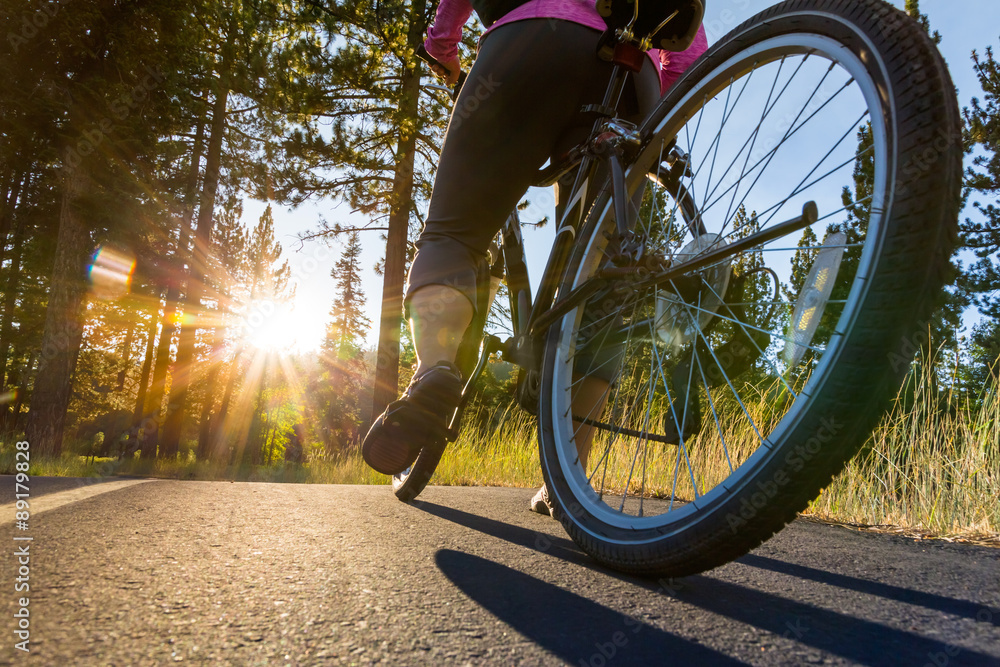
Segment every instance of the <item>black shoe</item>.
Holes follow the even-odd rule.
[[[362,445],[362,454],[366,463],[378,472],[389,475],[399,474],[411,466],[423,448],[436,442],[443,442],[447,436],[447,428],[461,399],[463,384],[460,373],[454,364],[442,362],[413,378],[408,388],[398,400],[389,405],[384,413],[375,420]]]

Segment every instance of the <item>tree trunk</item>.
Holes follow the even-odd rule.
[[[170,353],[170,345],[176,329],[176,306],[179,295],[179,291],[175,285],[170,285],[165,296],[165,301],[159,340],[156,350],[151,384],[149,390],[148,403],[145,409],[145,417],[142,422],[143,432],[141,455],[143,459],[155,458],[157,452],[158,438],[163,399],[165,393]]]
[[[42,344],[42,354],[32,393],[26,436],[32,445],[32,451],[42,456],[58,456],[61,452],[64,424],[72,387],[72,379],[82,342],[87,261],[92,251],[91,237],[78,209],[78,200],[85,188],[86,176],[76,165],[71,151],[66,151],[62,169],[62,197],[59,228]]]
[[[214,405],[215,392],[221,363],[219,359],[224,349],[225,343],[225,329],[222,322],[216,322],[213,328],[213,342],[209,368],[205,383],[205,399],[203,404],[200,424],[198,446],[198,459],[207,460],[211,457],[212,429],[213,420],[212,409]],[[221,319],[222,308],[220,303],[220,315]]]
[[[403,296],[409,219],[413,189],[416,135],[411,125],[404,121],[399,130],[399,140],[389,214],[380,321],[380,330],[374,384],[372,409],[366,424],[370,424],[398,396],[400,332],[403,314]],[[405,119],[416,118],[419,110],[420,72],[414,63],[406,63],[402,71],[400,106],[401,116]],[[411,4],[410,23],[407,40],[409,47],[416,48],[423,39],[424,28],[423,21],[425,2],[418,0]]]
[[[27,190],[27,186],[30,176],[29,174],[20,174],[13,177],[11,182],[5,183],[0,201],[0,265],[6,258],[6,241],[12,221],[21,198],[21,192]]]
[[[133,413],[132,426],[130,430],[126,451],[129,455],[134,452],[138,442],[138,435],[141,427],[151,371],[156,338],[158,309],[151,313],[149,326],[147,332],[147,338],[143,364],[139,382],[136,401]]]
[[[149,405],[145,410],[146,416],[143,421],[143,440],[141,457],[147,459],[156,457],[163,399],[165,393],[170,347],[176,328],[177,303],[180,296],[180,291],[171,274],[171,280],[165,298],[165,307],[159,343],[157,347]],[[204,118],[199,118],[193,147],[191,165],[186,186],[185,197],[188,204],[185,216],[181,221],[178,236],[177,258],[182,261],[186,261],[188,257],[191,225],[194,213],[194,199],[197,189],[204,138]]]
[[[223,454],[225,454],[227,438],[232,431],[228,416],[230,405],[237,381],[240,375],[240,362],[243,352],[242,343],[237,349],[230,367],[229,377],[224,395],[217,415],[211,424],[211,456],[217,460],[224,460]]]
[[[265,465],[268,466],[272,465],[275,444],[275,440],[277,425],[270,410],[268,411],[267,422],[269,426],[267,433],[266,440],[267,457],[265,461]]]
[[[136,321],[134,317],[129,317],[127,327],[125,340],[123,343],[123,355],[121,367],[117,375],[117,380],[116,391],[123,391],[125,382],[131,362],[131,351],[133,340],[135,335]]]
[[[181,329],[177,355],[171,374],[171,393],[163,426],[161,454],[167,458],[177,455],[183,425],[188,391],[193,375],[195,337],[201,312],[201,299],[204,292],[204,277],[214,217],[214,209],[220,174],[222,145],[226,126],[226,112],[229,90],[226,86],[221,84],[213,107],[211,131],[206,159],[206,166],[200,204],[186,298],[185,317]]]
[[[32,352],[23,366],[15,377],[15,382],[22,387],[27,386],[30,377],[32,377],[37,357],[37,352]],[[21,414],[25,396],[25,392],[21,391],[17,395],[13,408],[13,414],[10,426],[12,430],[16,431],[20,430]]]
[[[8,376],[7,369],[13,329],[14,314],[16,309],[23,245],[26,224],[18,220],[14,231],[8,279],[4,290],[2,323],[0,321],[0,394],[4,393],[7,383],[6,379]]]
[[[251,433],[252,443],[250,451],[252,456],[251,464],[261,464],[264,449],[266,433],[266,417],[263,412],[264,410],[264,396],[266,388],[267,377],[266,373],[268,364],[265,360],[264,372],[260,377],[258,394],[255,403],[254,419]]]
[[[17,417],[16,411],[9,411],[7,404],[12,398],[23,396],[24,390],[23,385],[11,395],[8,387],[16,384],[14,371],[8,373],[9,360],[13,331],[13,324],[18,292],[18,284],[25,232],[25,222],[18,221],[14,233],[8,279],[3,293],[3,315],[0,324],[0,428],[11,428]]]

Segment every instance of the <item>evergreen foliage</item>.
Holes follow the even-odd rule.
[[[330,313],[331,321],[323,347],[324,352],[341,360],[357,357],[362,348],[370,323],[364,312],[365,296],[361,286],[362,280],[360,257],[361,251],[360,236],[358,232],[352,232],[347,237],[347,242],[344,252],[332,270],[331,275],[335,280],[337,294]]]
[[[88,0],[54,3],[7,0],[0,21],[4,57],[0,63],[0,202],[0,434],[28,434],[39,456],[68,450],[93,455],[188,457],[264,464],[281,460],[285,442],[297,441],[291,460],[339,456],[357,443],[374,403],[393,398],[406,382],[415,356],[401,317],[403,277],[427,203],[451,102],[431,86],[414,52],[434,14],[434,3],[418,0],[297,0],[285,3],[150,0],[140,3]],[[984,93],[965,109],[970,205],[961,227],[963,242],[976,258],[964,268],[950,306],[935,317],[932,341],[952,345],[965,298],[983,319],[970,330],[967,357],[942,357],[967,364],[955,374],[971,396],[996,383],[1000,335],[1000,123],[997,119],[1000,75],[991,47],[971,58]],[[345,246],[335,268],[328,330],[322,349],[280,360],[264,333],[293,295],[271,207],[248,227],[242,209],[247,199],[292,206],[326,197],[361,215],[348,223],[320,222],[311,236],[339,235]],[[870,216],[873,171],[871,127],[857,127],[858,160],[843,193],[845,217],[838,226],[852,243],[864,233]],[[381,331],[377,353],[366,344],[361,247],[386,243]],[[479,420],[490,429],[508,403],[514,374],[503,364],[489,364],[481,387]],[[88,277],[99,250],[133,261],[127,296],[103,294]],[[775,281],[752,253],[732,267],[745,301],[768,301]],[[794,303],[821,241],[810,228],[801,236],[781,298]],[[662,198],[646,197],[641,206],[663,208],[663,229],[649,231],[673,248],[686,230]],[[488,328],[503,331],[510,320],[501,291]],[[760,221],[742,209],[735,220],[735,236],[751,234]],[[843,285],[854,275],[859,256],[849,250],[840,271]],[[940,43],[916,0],[907,0],[906,9]],[[783,316],[759,306],[746,320],[766,329],[768,318]],[[461,53],[467,62],[480,32],[472,26]],[[760,373],[772,373],[773,348],[757,360]],[[718,325],[712,336],[734,336],[732,323]],[[828,339],[833,322],[824,322],[815,339]],[[942,392],[952,376],[941,371]]]
[[[976,216],[966,218],[960,226],[963,242],[974,254],[976,259],[961,277],[961,284],[980,313],[985,319],[974,327],[971,336],[971,376],[973,388],[987,386],[990,377],[997,378],[1000,355],[1000,204],[997,199],[1000,195],[1000,72],[991,47],[986,47],[984,58],[973,50],[972,58],[975,70],[984,93],[983,101],[973,97],[970,107],[964,109],[966,146],[977,152],[966,172],[966,183],[970,190]]]

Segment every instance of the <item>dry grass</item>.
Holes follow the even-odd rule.
[[[432,483],[451,485],[478,485],[516,487],[541,486],[542,480],[537,448],[537,422],[515,406],[511,406],[502,414],[495,416],[479,413],[470,414],[466,422],[472,426],[464,430],[460,438],[449,446],[441,460]]]
[[[930,374],[912,377],[862,451],[810,506],[808,516],[860,527],[891,527],[906,534],[947,536],[995,542],[1000,534],[1000,387],[987,387],[978,410],[970,410],[966,401],[951,394],[941,397]],[[684,473],[673,478],[678,454],[675,446],[649,447],[637,458],[636,448],[623,439],[613,450],[610,470],[618,472],[604,479],[605,488],[619,491],[628,485],[632,494],[691,496],[692,480],[702,490],[716,484],[754,450],[757,440],[741,410],[724,404],[726,398],[718,398],[717,413],[723,415],[720,427],[706,422],[690,448],[691,466],[698,474],[693,480],[684,461],[679,468]],[[470,414],[462,437],[447,448],[432,482],[436,484],[534,487],[541,484],[535,420],[513,406],[501,415]],[[234,467],[192,461],[124,461],[68,456],[53,460],[32,459],[29,475],[94,476],[125,474],[173,478],[315,483],[389,484],[389,478],[369,469],[356,450],[331,460],[315,460],[304,466],[286,464],[268,467]],[[781,416],[771,397],[746,406],[757,424],[764,425]],[[0,472],[14,472],[13,447],[1,447]],[[599,439],[590,462],[596,468],[603,450]],[[720,429],[730,458],[722,454]],[[639,481],[643,465],[646,472],[645,487]]]
[[[713,390],[710,405],[706,396],[702,400],[704,405],[700,433],[686,439],[686,446],[683,450],[673,445],[647,445],[646,439],[618,435],[612,442],[605,433],[597,437],[589,463],[593,484],[618,495],[627,487],[629,495],[691,499],[695,497],[695,487],[701,493],[718,485],[756,450],[760,442],[759,433],[768,433],[784,411],[775,410],[777,401],[764,399],[764,395],[775,395],[781,387],[776,382],[753,402],[737,403],[728,390]],[[638,432],[664,433],[668,428],[661,423],[666,420],[681,422],[685,417],[666,412],[666,407],[660,406],[651,412],[648,424],[642,419],[633,419],[628,426]]]
[[[950,393],[943,402],[934,388],[933,378],[928,375],[911,379],[915,386],[905,387],[862,451],[810,507],[810,512],[819,517],[868,526],[892,525],[912,530],[946,535],[971,534],[997,534],[1000,530],[1000,504],[996,501],[1000,487],[1000,399],[997,385],[986,388],[979,411],[970,411],[964,401]],[[903,399],[909,388],[913,398],[910,406]]]
[[[913,376],[900,391],[890,410],[859,454],[810,506],[808,516],[861,527],[889,527],[910,535],[935,535],[995,544],[1000,535],[1000,505],[996,499],[1000,489],[1000,386],[985,389],[978,411],[970,409],[968,401],[951,394],[941,395],[931,373]],[[450,485],[536,486],[540,484],[535,423],[515,408],[501,419],[497,429],[470,429],[446,452],[433,483]],[[693,481],[703,490],[719,482],[755,449],[757,440],[742,412],[720,400],[716,411],[722,416],[721,429],[706,423],[690,449],[691,469],[698,471]],[[654,496],[669,495],[673,489],[680,498],[691,496],[692,478],[685,462],[675,483],[673,477],[678,449],[669,446],[645,448],[644,459],[624,440],[613,451],[609,469],[615,473],[604,480],[605,488],[620,491],[628,483],[631,492]],[[745,405],[756,423],[763,428],[780,418],[771,390],[758,403]],[[590,465],[599,465],[600,438]],[[646,485],[642,488],[638,471],[645,465]],[[729,460],[725,459],[718,430],[726,442]]]

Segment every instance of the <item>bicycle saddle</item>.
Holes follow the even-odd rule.
[[[640,43],[648,40],[649,46],[644,48],[658,48],[675,52],[684,51],[691,45],[704,17],[704,0],[597,0],[596,9],[604,20],[610,31],[626,30]]]

